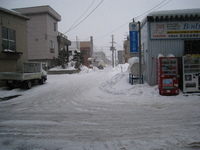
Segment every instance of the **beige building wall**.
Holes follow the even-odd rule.
[[[58,33],[58,21],[62,20],[61,19],[61,16],[54,10],[49,6],[45,6],[41,6],[35,7],[23,8],[13,9],[29,17],[30,19],[28,22],[28,60],[31,61],[40,61],[47,62],[49,67],[53,67],[54,66],[53,61],[55,60],[53,59],[58,57],[58,43],[57,39]],[[54,49],[51,49],[52,45]]]
[[[124,62],[127,63],[128,63],[128,59],[131,58],[130,53],[130,44],[129,40],[125,40],[124,43],[124,49],[123,54]]]
[[[21,71],[23,67],[22,63],[28,60],[27,41],[27,22],[28,18],[12,11],[2,8],[0,8],[0,20],[1,18],[0,30],[0,72],[9,71]],[[10,52],[3,49],[2,42],[2,29],[3,27],[9,29],[14,30],[15,32],[16,51],[14,51]]]

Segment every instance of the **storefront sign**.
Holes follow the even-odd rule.
[[[131,55],[133,53],[138,53],[138,29],[139,31],[137,22],[132,22],[130,23],[129,24],[129,29],[130,43],[130,51]]]
[[[130,38],[130,53],[138,53],[138,31],[131,31],[129,32]]]
[[[200,22],[167,22],[169,23],[163,22],[165,23],[150,23],[151,35],[151,39],[187,39],[185,38],[189,39],[200,38]]]

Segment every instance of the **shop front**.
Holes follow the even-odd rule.
[[[178,65],[177,69],[179,70],[177,77],[179,77],[179,84],[183,86],[184,85],[183,80],[196,79],[192,81],[196,88],[195,91],[199,92],[200,72],[200,64],[196,62],[199,61],[200,47],[200,9],[184,9],[186,10],[181,10],[159,11],[148,14],[146,18],[142,22],[142,27],[141,31],[142,37],[142,55],[143,59],[142,59],[146,69],[144,73],[144,79],[149,85],[153,86],[159,84],[158,78],[159,74],[158,62],[159,60],[158,58],[159,54],[162,54],[164,58],[171,54],[178,59]],[[191,77],[186,76],[183,68],[187,67],[191,68],[190,72],[195,71]],[[188,61],[194,64],[189,66],[184,66],[186,61],[188,57],[192,59],[195,58],[195,64],[193,60]],[[192,86],[192,82],[191,84],[187,86]],[[165,81],[171,81],[170,79]],[[192,92],[195,90],[190,90]],[[188,92],[187,90],[184,92]]]

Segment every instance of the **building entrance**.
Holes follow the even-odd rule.
[[[185,40],[184,43],[184,55],[189,54],[200,54],[200,40]]]

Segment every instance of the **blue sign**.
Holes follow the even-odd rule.
[[[131,31],[129,32],[130,38],[130,53],[138,53],[138,31]]]

